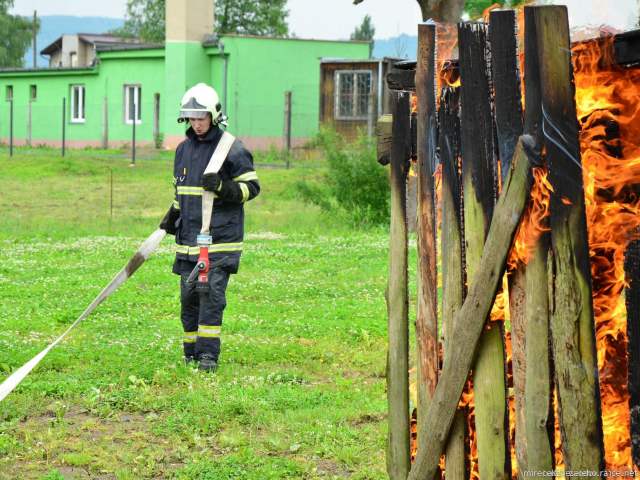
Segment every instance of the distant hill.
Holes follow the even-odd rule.
[[[405,34],[401,34],[400,36],[387,39],[381,39],[375,40],[373,52],[373,58],[394,57],[403,58],[415,60],[417,51],[417,36],[412,36]]]
[[[63,34],[84,33],[104,33],[123,25],[124,19],[101,17],[57,16],[40,16],[41,26],[40,31],[37,36],[37,48],[38,52],[50,44]],[[417,37],[404,34],[399,36],[386,39],[379,39],[375,41],[373,53],[374,58],[381,58],[386,56],[412,59],[416,59],[417,43]],[[24,57],[25,67],[32,67],[32,50],[30,47]],[[48,60],[38,54],[37,63],[40,67],[48,67]]]
[[[48,66],[48,58],[40,56],[39,52],[54,41],[63,34],[84,33],[103,33],[119,27],[123,25],[124,20],[120,19],[104,17],[55,16],[41,16],[40,19],[41,25],[40,30],[37,36],[37,49],[38,53],[37,64],[40,68]],[[33,62],[32,55],[32,49],[31,46],[24,56],[24,67],[31,67]]]

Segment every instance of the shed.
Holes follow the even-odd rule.
[[[320,115],[320,124],[325,125],[331,125],[340,133],[349,138],[355,137],[359,130],[372,131],[379,116],[390,112],[389,91],[384,79],[394,63],[402,59],[386,57],[382,59],[364,59],[360,60],[331,58],[322,58],[321,63]]]

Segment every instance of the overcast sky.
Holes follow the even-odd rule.
[[[290,13],[289,19],[290,31],[300,37],[331,39],[348,38],[350,34],[366,14],[371,15],[376,29],[376,38],[388,38],[404,33],[414,35],[417,29],[416,25],[420,18],[420,12],[416,0],[367,0],[355,7],[350,0],[289,0],[288,5]],[[572,26],[591,24],[595,25],[606,24],[622,29],[628,29],[633,27],[638,18],[638,0],[558,0],[553,3],[568,5]],[[103,0],[99,2],[82,0],[15,0],[13,12],[23,15],[32,15],[34,9],[41,15],[105,16],[119,18],[124,16],[126,0]]]

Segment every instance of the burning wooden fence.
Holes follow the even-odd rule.
[[[388,295],[389,333],[388,383],[389,425],[388,471],[391,479],[501,479],[543,475],[556,469],[578,479],[599,476],[606,469],[631,476],[640,459],[640,248],[637,242],[640,220],[640,113],[636,110],[640,69],[625,69],[614,61],[613,52],[627,59],[634,36],[614,46],[612,37],[572,46],[565,6],[525,7],[519,30],[524,30],[524,53],[518,55],[516,12],[507,10],[491,11],[488,23],[464,23],[457,25],[458,61],[443,62],[438,25],[420,24],[417,66],[404,65],[388,74],[388,84],[394,90],[392,130],[384,138],[390,149],[379,156],[390,159],[391,200],[390,267]],[[409,352],[406,184],[411,169],[418,178],[417,204],[418,292],[416,327],[417,422],[409,422]],[[438,251],[441,258],[442,305],[438,308]],[[412,121],[411,90],[417,97]],[[409,168],[412,151],[416,156],[414,168]],[[412,123],[418,140],[412,142]]]

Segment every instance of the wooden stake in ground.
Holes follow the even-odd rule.
[[[435,196],[433,177],[435,167],[437,134],[435,94],[435,25],[420,24],[418,34],[418,50],[416,75],[417,111],[417,154],[418,176],[417,214],[418,281],[416,332],[417,341],[418,387],[418,451],[428,440],[428,433],[420,425],[436,386],[438,370],[437,293]]]
[[[553,256],[550,264],[551,286],[550,299],[552,344],[565,468],[576,471],[585,470],[600,471],[603,467],[603,453],[597,365],[596,359],[591,280],[578,130],[573,88],[567,8],[563,6],[540,7],[527,7],[527,14],[533,16],[541,92],[542,128],[549,171],[549,179],[555,191],[551,198],[551,214],[550,221]]]
[[[523,136],[516,149],[512,166],[498,201],[479,267],[471,282],[468,294],[460,310],[454,318],[454,327],[451,334],[455,341],[450,349],[445,352],[443,367],[433,399],[423,424],[429,433],[430,441],[425,449],[419,452],[409,475],[409,480],[433,480],[438,469],[439,458],[445,447],[449,432],[464,385],[471,367],[478,343],[505,269],[505,263],[512,240],[528,199],[532,181],[531,174],[532,161],[525,152],[524,143],[528,149],[534,148],[531,137]]]
[[[462,248],[462,232],[461,213],[462,201],[459,168],[460,134],[459,109],[459,88],[445,88],[440,98],[439,121],[439,143],[442,168],[442,198],[441,203],[442,219],[442,325],[444,340],[444,351],[447,352],[452,347],[455,340],[452,336],[454,316],[462,306],[464,295],[464,274]],[[465,450],[466,412],[458,410],[455,416],[448,441],[445,454],[447,480],[462,480],[468,477],[468,456]]]
[[[389,263],[389,281],[387,294],[389,347],[387,370],[387,391],[389,414],[389,436],[387,460],[387,471],[391,480],[405,480],[410,469],[410,452],[408,358],[408,297],[407,254],[406,184],[410,154],[410,117],[409,96],[408,92],[393,92],[393,135],[390,166],[391,206]]]
[[[513,273],[517,280],[512,283],[521,287],[523,292],[521,308],[511,312],[512,332],[516,330],[522,334],[522,338],[512,333],[514,384],[516,388],[516,411],[518,416],[516,426],[516,452],[520,471],[530,470],[549,471],[553,469],[553,412],[551,396],[552,388],[551,354],[549,344],[549,327],[547,267],[549,243],[549,233],[543,233],[539,239],[528,264]],[[530,41],[525,44],[525,78],[534,79],[527,84],[525,95],[526,108],[525,131],[536,139],[537,149],[541,146],[541,106],[538,63],[535,47]],[[526,16],[525,30],[531,34],[536,30],[531,14]],[[516,358],[523,360],[522,365],[516,366]],[[529,40],[536,37],[530,34]],[[516,356],[516,347],[520,352]]]
[[[493,123],[490,100],[489,76],[486,54],[486,25],[479,23],[459,24],[458,34],[459,38],[462,113],[461,120],[462,162],[462,174],[464,197],[464,223],[466,268],[468,278],[473,278],[479,266],[492,217],[496,193],[496,171]],[[510,456],[508,450],[508,416],[505,377],[505,362],[502,323],[490,323],[481,339],[474,368],[473,381],[479,470],[481,478],[501,479],[510,477]]]

